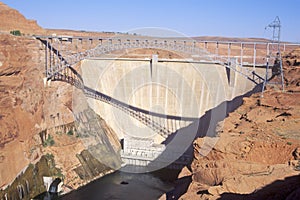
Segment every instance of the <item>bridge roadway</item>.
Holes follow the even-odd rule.
[[[140,48],[154,48],[177,52],[177,53],[194,55],[194,59],[205,61],[213,61],[217,63],[228,63],[235,55],[231,56],[231,45],[239,44],[236,42],[214,41],[218,50],[219,45],[228,45],[228,56],[214,54],[219,52],[212,53],[207,51],[207,47],[209,43],[213,43],[213,41],[203,41],[199,42],[190,39],[186,40],[180,39],[175,40],[173,39],[144,38],[126,39],[128,38],[85,38],[90,41],[97,40],[100,44],[93,48],[88,49],[82,52],[74,53],[67,52],[67,54],[62,56],[60,49],[63,41],[83,40],[83,38],[70,37],[66,39],[62,37],[44,36],[35,36],[44,43],[46,47],[50,52],[47,57],[51,56],[51,51],[59,60],[55,66],[52,66],[51,59],[47,58],[51,61],[46,63],[46,75],[48,79],[56,73],[61,71],[65,68],[73,65],[84,59],[94,57],[98,57],[117,50]],[[256,56],[256,45],[263,45],[267,44],[267,48],[271,48],[269,43],[261,43],[259,42],[255,43],[241,42],[241,53],[239,61],[242,66],[243,57],[249,57],[253,62],[253,68],[257,64],[263,64],[256,61],[256,59],[261,59],[261,56]],[[244,45],[253,45],[253,55],[244,55],[243,51]],[[55,43],[56,40],[61,41],[60,45]],[[203,43],[205,48],[201,48],[201,43]]]
[[[240,66],[247,65],[252,65],[253,67],[266,65],[266,56],[274,60],[276,54],[273,50],[277,44],[277,43],[256,41],[257,42],[237,41],[216,41],[194,40],[191,38],[163,38],[123,36],[117,36],[113,38],[82,37],[62,36],[34,36],[38,39],[46,46],[46,77],[49,78],[66,67],[71,66],[86,58],[97,57],[118,50],[137,48],[150,48],[163,49],[171,51],[175,51],[178,53],[191,54],[195,57],[193,59],[214,61],[220,63],[229,63],[232,58],[236,59]],[[285,43],[281,43],[280,48],[284,51],[293,49],[300,46],[300,44]],[[78,49],[79,43],[83,44],[83,41],[88,41],[89,44],[84,49],[82,45],[82,51],[73,53],[76,46],[76,52]],[[63,46],[71,46],[64,53]],[[58,58],[58,62],[53,61]],[[56,62],[55,66],[51,65]],[[273,63],[271,59],[269,63]]]

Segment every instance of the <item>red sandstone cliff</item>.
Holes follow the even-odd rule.
[[[45,31],[34,22],[26,19],[17,11],[8,7],[4,4],[0,2],[0,25],[1,29],[0,36],[0,173],[0,188],[1,188],[12,182],[19,173],[31,163],[36,163],[43,154],[49,153],[53,155],[57,166],[63,173],[65,183],[74,188],[91,180],[80,180],[75,172],[75,168],[80,168],[82,164],[75,155],[81,153],[85,148],[80,139],[76,137],[75,133],[66,134],[69,130],[74,128],[72,109],[72,95],[73,89],[71,85],[60,82],[52,82],[49,86],[45,87],[43,82],[45,62],[45,47],[41,42],[30,36],[33,34],[53,33],[71,35],[73,34],[86,36],[96,34],[69,31],[66,34],[64,30],[51,30]],[[47,134],[53,138],[54,145],[50,146],[44,146],[39,133],[48,129]],[[12,30],[20,30],[26,36],[14,36],[8,33]],[[104,127],[108,133],[110,139],[114,140],[113,136],[114,132],[108,127]],[[104,32],[98,34],[104,36]],[[103,126],[107,124],[102,122]]]
[[[43,153],[41,142],[38,133],[44,129],[54,127],[74,121],[72,115],[68,107],[69,98],[72,91],[70,86],[63,84],[58,87],[55,83],[51,87],[45,88],[43,83],[44,63],[44,47],[40,42],[31,37],[15,36],[9,34],[9,30],[19,30],[23,33],[30,34],[44,33],[43,29],[34,22],[26,19],[17,11],[8,7],[4,4],[0,2],[0,25],[1,29],[0,38],[0,138],[0,187],[4,186],[14,180],[17,174],[29,164],[38,160]],[[57,96],[61,96],[58,100]]]
[[[0,154],[1,158],[0,163],[0,185],[4,185],[11,182],[18,173],[31,162],[38,160],[41,153],[41,142],[37,134],[44,129],[49,128],[71,122],[73,119],[70,111],[68,107],[68,98],[72,91],[69,86],[63,84],[58,88],[54,83],[52,87],[44,88],[43,81],[43,73],[44,65],[43,54],[44,50],[39,41],[29,37],[24,37],[14,36],[7,34],[0,34],[0,122]],[[61,96],[58,100],[57,96]]]

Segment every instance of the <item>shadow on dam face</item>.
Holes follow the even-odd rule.
[[[205,114],[196,121],[188,126],[180,129],[173,133],[162,143],[166,145],[166,148],[160,156],[159,156],[144,169],[138,169],[142,172],[144,170],[149,171],[153,171],[152,166],[157,166],[157,163],[161,163],[165,162],[166,157],[171,156],[175,149],[180,148],[181,141],[185,140],[187,134],[189,134],[195,130],[195,127],[197,127],[197,132],[193,140],[200,138],[205,138],[199,152],[200,155],[205,156],[212,150],[214,146],[218,140],[217,133],[218,126],[223,126],[219,124],[227,117],[229,113],[237,109],[243,102],[243,97],[248,97],[255,93],[260,92],[262,85],[260,84],[255,86],[252,90],[242,95],[236,97],[230,101],[225,101],[213,108],[205,112]],[[181,154],[191,158],[194,158],[193,142],[185,149],[185,151]],[[185,165],[190,169],[191,160]],[[173,154],[177,158],[173,158],[176,162],[176,159],[182,155]],[[181,168],[177,168],[179,173],[184,166],[179,167]],[[225,115],[223,115],[224,108],[226,111]],[[161,168],[169,167],[166,165]],[[223,127],[219,127],[220,129]],[[183,150],[182,148],[180,152]]]
[[[173,139],[177,137],[182,138],[191,131],[195,130],[191,127],[195,126],[198,127],[197,132],[194,139],[201,138],[205,137],[214,138],[217,136],[217,127],[219,124],[219,122],[223,121],[228,115],[230,113],[237,109],[238,107],[242,105],[244,97],[248,97],[255,93],[260,92],[261,92],[261,90],[262,84],[260,84],[255,86],[252,90],[242,95],[236,97],[230,101],[225,101],[220,104],[214,108],[211,109],[205,112],[205,114],[197,121],[188,126],[178,130],[168,137],[163,143],[167,145],[171,143],[172,143]],[[208,155],[206,154],[210,152],[204,151],[203,156]],[[223,115],[224,108],[226,111],[225,115]],[[192,147],[192,143],[191,146],[189,147]],[[213,144],[215,143],[210,143]]]

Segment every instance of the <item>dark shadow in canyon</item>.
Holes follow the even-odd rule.
[[[294,176],[288,177],[283,180],[277,180],[250,194],[241,194],[227,193],[223,193],[219,199],[220,200],[286,200],[299,200],[300,198],[300,175],[298,175]]]

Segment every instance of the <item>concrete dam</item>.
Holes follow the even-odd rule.
[[[77,122],[80,136],[86,147],[100,162],[116,170],[122,165],[145,166],[144,172],[160,169],[170,165],[181,167],[188,164],[193,154],[191,146],[197,137],[204,137],[204,142],[200,154],[207,155],[217,141],[216,128],[232,108],[237,107],[236,100],[241,103],[241,96],[251,91],[261,83],[262,93],[272,74],[272,69],[278,59],[272,50],[276,47],[286,49],[287,45],[281,46],[277,44],[267,42],[227,41],[197,41],[190,38],[162,38],[126,36],[119,36],[112,38],[52,36],[36,36],[45,46],[45,74],[44,81],[45,85],[53,81],[63,81],[75,86],[73,94],[73,113]],[[283,84],[283,73],[281,73],[281,84]],[[102,124],[101,120],[107,122],[108,126]]]
[[[234,71],[219,64],[211,62],[192,62],[180,59],[160,59],[155,56],[151,59],[129,59],[125,58],[113,59],[100,58],[96,59],[86,59],[81,61],[80,70],[84,85],[121,102],[124,108],[113,106],[104,101],[100,101],[93,98],[82,98],[74,102],[81,105],[87,105],[105,120],[123,142],[123,148],[120,153],[124,164],[152,167],[146,170],[152,171],[166,166],[176,161],[182,166],[189,159],[182,156],[192,144],[197,133],[202,127],[198,127],[202,116],[208,111],[222,104],[222,102],[229,101],[252,90],[257,85],[242,75],[243,70],[248,70],[245,66]],[[202,131],[201,136],[214,136],[215,129],[214,122],[218,122],[226,116],[227,109],[225,104],[216,111],[212,111],[209,122],[212,126]],[[203,149],[203,155],[207,154],[217,140],[210,141],[208,138],[208,143]],[[135,112],[140,112],[148,111],[147,118],[134,117]],[[263,77],[265,73],[265,68],[256,68],[255,73]],[[164,129],[164,134],[158,134],[158,129]],[[125,108],[133,111],[133,113],[124,112]],[[78,94],[74,94],[73,99],[79,98]],[[73,105],[74,109],[81,106]]]

